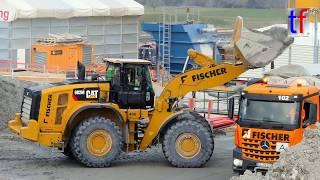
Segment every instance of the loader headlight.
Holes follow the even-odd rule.
[[[233,161],[234,166],[238,167],[242,167],[243,163],[243,160],[238,159],[234,158]]]

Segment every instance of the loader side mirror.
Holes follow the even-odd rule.
[[[84,65],[78,61],[77,66],[77,72],[78,80],[85,80],[85,77],[86,69]]]
[[[228,101],[228,117],[231,119],[235,118],[234,117],[234,111],[235,101],[234,96],[232,99],[231,97]]]
[[[91,79],[93,81],[97,81],[99,78],[99,74],[95,72],[93,74],[92,72]]]

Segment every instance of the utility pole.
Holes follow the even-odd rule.
[[[288,64],[291,64],[292,62],[292,46],[290,46],[289,49],[289,51]],[[288,8],[294,8],[295,6],[294,1],[292,0],[288,0],[287,7]],[[290,24],[288,19],[287,28],[289,33],[289,27],[290,29],[289,25],[290,27]]]
[[[315,15],[315,43],[314,41],[315,47],[315,62],[313,63],[318,64],[319,62],[319,54],[318,56],[319,50],[319,46],[318,41],[319,43],[318,38],[318,15],[319,14]]]
[[[314,17],[314,45],[313,62],[314,64],[318,64],[319,63],[318,58],[319,60],[319,50],[318,45],[319,47],[318,38],[318,23],[319,9],[315,8],[311,9],[310,10],[310,15],[313,15]]]

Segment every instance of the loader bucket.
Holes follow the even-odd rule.
[[[259,68],[264,67],[270,63],[283,53],[284,50],[288,47],[294,42],[294,38],[288,36],[287,29],[280,27],[273,27],[267,30],[261,32],[256,30],[250,30],[243,27],[243,21],[241,17],[237,17],[235,28],[233,36],[233,41],[236,52],[235,56],[241,60],[245,61],[253,68]]]

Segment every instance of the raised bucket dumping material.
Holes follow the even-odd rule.
[[[235,57],[241,59],[245,61],[253,68],[259,68],[264,67],[270,63],[280,55],[282,54],[284,50],[288,47],[294,42],[294,38],[288,36],[287,29],[279,27],[274,27],[264,31],[248,30],[250,29],[243,28],[243,21],[241,17],[237,17],[235,28],[235,32],[233,36],[234,45],[236,50],[240,53],[242,57]]]

